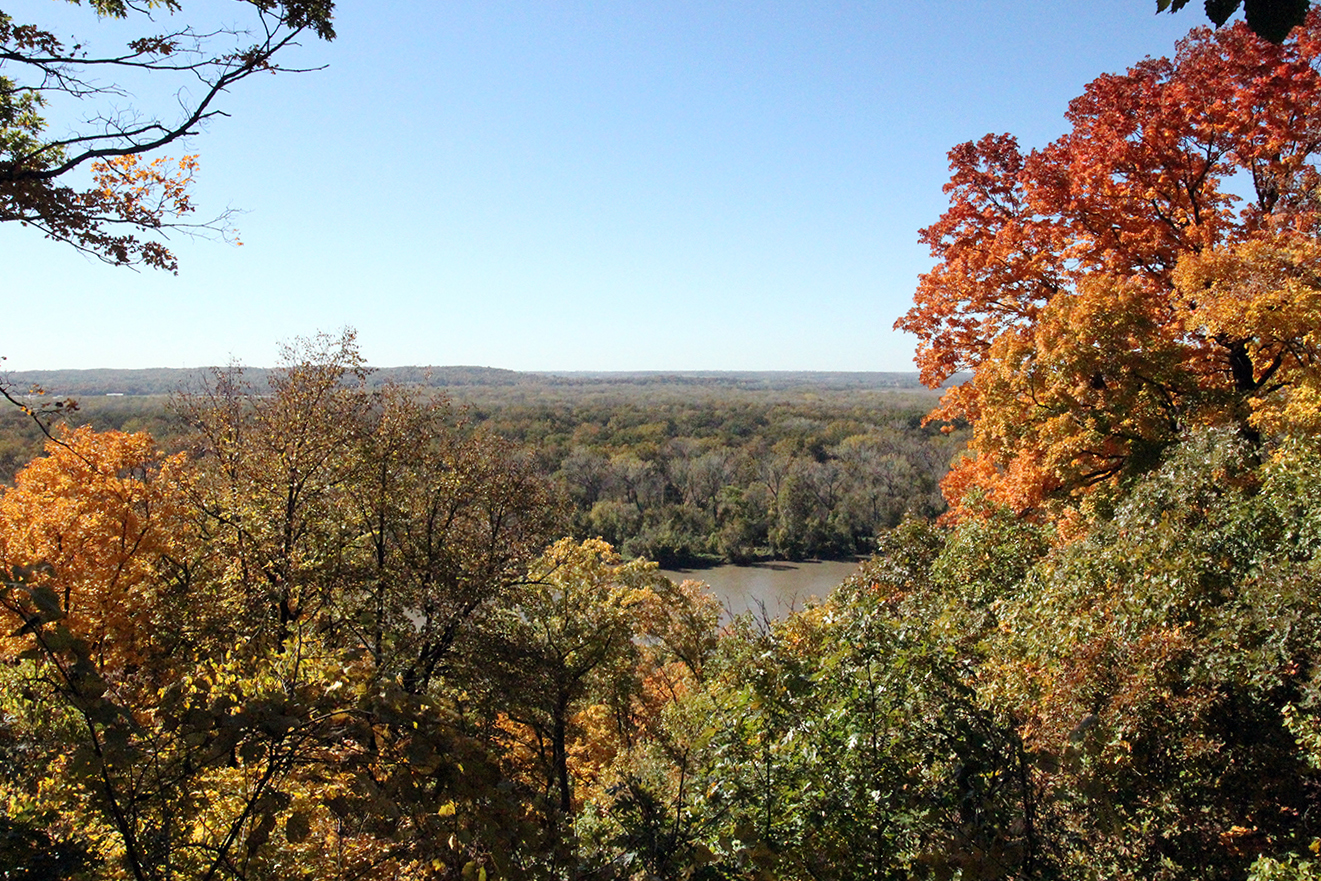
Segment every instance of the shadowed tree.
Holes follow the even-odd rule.
[[[1294,27],[1302,25],[1311,6],[1308,0],[1229,0],[1205,0],[1203,5],[1207,16],[1218,27],[1223,26],[1243,6],[1247,26],[1258,35],[1275,43],[1283,42]],[[1157,0],[1157,11],[1177,12],[1187,5],[1190,0]]]

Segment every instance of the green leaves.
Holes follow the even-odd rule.
[[[209,221],[184,223],[194,209],[189,195],[197,156],[175,160],[157,154],[220,112],[212,104],[241,81],[258,72],[281,72],[277,56],[307,29],[323,39],[333,39],[333,0],[244,0],[252,26],[171,23],[167,32],[126,38],[124,47],[93,50],[94,38],[67,45],[48,30],[29,24],[14,24],[12,18],[0,12],[0,51],[33,79],[0,77],[0,222],[17,222],[113,265],[141,264],[176,271],[176,260],[161,239],[163,232],[183,226],[232,241],[228,211]],[[182,14],[180,0],[87,0],[100,18],[118,20],[121,32],[135,18],[154,28],[153,10]],[[193,96],[155,118],[148,109],[109,106],[134,90],[115,80],[118,73],[131,80],[147,79],[165,93]],[[82,130],[51,136],[40,110],[50,97],[73,102],[88,123]],[[99,126],[90,120],[109,118],[122,111],[134,119],[131,125]],[[90,171],[91,185],[79,190],[68,185],[72,174]]]

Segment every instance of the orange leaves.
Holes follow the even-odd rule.
[[[278,62],[277,55],[298,44],[297,35],[307,29],[323,39],[333,39],[333,0],[244,0],[250,24],[214,26],[180,22],[159,33],[131,36],[134,25],[125,20],[103,35],[124,43],[97,49],[98,40],[64,42],[46,28],[16,23],[0,12],[0,57],[15,63],[0,80],[0,223],[16,222],[113,265],[142,264],[177,272],[177,262],[164,242],[170,229],[231,240],[230,210],[202,222],[191,219],[193,207],[187,193],[195,168],[195,158],[146,160],[174,142],[196,135],[208,120],[223,114],[222,97],[245,79],[259,73],[294,72]],[[148,0],[140,5],[118,0],[89,0],[100,18],[152,20],[150,9],[181,11],[178,0]],[[82,124],[60,135],[50,130],[42,109],[54,95],[58,103],[73,102]],[[156,83],[148,92],[171,97],[158,111],[123,103],[145,83]],[[68,183],[89,171],[93,180],[88,189]]]
[[[151,230],[162,229],[195,210],[188,195],[198,167],[196,155],[185,156],[177,161],[164,156],[146,163],[135,153],[92,163],[94,187],[82,195],[83,208],[93,215]],[[157,242],[144,243],[128,237],[118,237],[113,245],[107,244],[116,262],[126,263],[134,261],[134,254],[149,266],[177,272],[177,261],[169,250]]]
[[[969,384],[946,395],[945,412],[972,414],[974,458],[958,463],[942,485],[957,513],[968,491],[979,486],[995,501],[1020,512],[1039,511],[1064,488],[1087,488],[1118,474],[1137,456],[1145,454],[1149,447],[1174,442],[1179,432],[1176,398],[1196,392],[1197,381],[1184,363],[1186,351],[1165,334],[1171,323],[1147,282],[1099,275],[1082,278],[1075,294],[1056,298],[1040,310],[1036,322],[1001,333],[989,347],[987,357]]]
[[[1190,256],[1181,263],[1175,279],[1181,302],[1199,331],[1230,346],[1239,346],[1248,359],[1238,380],[1249,393],[1250,422],[1261,431],[1312,436],[1321,431],[1321,244],[1312,238],[1293,234],[1263,236],[1232,247]]]
[[[98,433],[84,426],[47,445],[47,456],[33,461],[17,477],[15,486],[0,496],[0,559],[6,567],[47,563],[54,569],[48,583],[60,597],[68,629],[88,642],[103,661],[114,664],[137,663],[158,624],[153,602],[158,560],[176,544],[182,515],[176,482],[181,457],[162,457],[147,434]],[[7,640],[6,654],[15,649],[14,640]]]
[[[114,265],[141,263],[153,268],[177,271],[177,262],[171,251],[160,241],[144,241],[125,229],[162,231],[174,228],[205,229],[232,240],[234,231],[217,221],[193,226],[183,220],[195,210],[189,193],[198,169],[197,156],[186,156],[178,161],[164,157],[146,162],[134,153],[91,163],[92,186],[84,192],[34,179],[12,183],[0,182],[8,199],[0,207],[0,221],[14,220],[40,228],[50,238],[67,242]]]
[[[918,362],[925,382],[935,386],[962,369],[976,372],[969,388],[947,393],[936,416],[973,422],[973,458],[961,464],[944,484],[955,509],[974,486],[1023,511],[1149,465],[1159,451],[1194,426],[1231,422],[1271,429],[1312,419],[1321,393],[1291,373],[1289,416],[1265,403],[1293,365],[1311,364],[1312,288],[1305,279],[1311,257],[1268,258],[1258,249],[1286,234],[1298,242],[1314,242],[1318,215],[1313,196],[1321,179],[1315,163],[1321,144],[1321,14],[1315,14],[1286,46],[1271,45],[1242,27],[1193,31],[1172,59],[1147,59],[1123,74],[1098,76],[1069,107],[1070,133],[1024,157],[1011,135],[991,135],[951,150],[950,209],[920,236],[939,263],[920,279],[914,306],[895,326],[918,335]],[[1254,193],[1245,203],[1230,191],[1249,179]],[[1269,262],[1294,267],[1290,283]],[[1193,288],[1226,291],[1209,299]],[[1175,269],[1190,260],[1176,285]]]
[[[105,160],[93,164],[93,174],[97,187],[97,197],[107,200],[117,200],[124,209],[130,212],[143,212],[140,217],[144,223],[159,225],[163,214],[180,216],[193,211],[186,191],[193,181],[198,167],[197,155],[186,156],[177,162],[165,156],[143,163],[137,155],[126,155]]]
[[[977,367],[990,341],[1005,328],[1034,316],[1035,310],[1059,289],[1059,259],[1037,241],[1050,236],[1028,206],[1022,179],[1023,160],[1014,137],[988,135],[978,142],[960,145],[950,152],[952,176],[944,191],[951,194],[951,209],[936,223],[920,232],[920,238],[942,262],[921,278],[913,307],[895,326],[919,335],[918,362],[924,383],[937,386],[960,368]]]

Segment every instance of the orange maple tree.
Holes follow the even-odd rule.
[[[182,456],[163,457],[148,434],[94,431],[83,426],[47,443],[47,455],[34,460],[17,475],[15,486],[0,493],[0,562],[7,571],[15,567],[43,567],[34,578],[49,583],[59,600],[62,620],[73,635],[85,641],[94,659],[107,669],[138,665],[148,653],[163,651],[161,636],[179,629],[162,598],[161,560],[176,550],[187,530],[179,483]],[[24,622],[17,617],[4,623],[6,636],[0,636],[0,659],[27,647]],[[13,610],[0,609],[2,622]]]
[[[1173,59],[1147,59],[1122,74],[1101,75],[1069,107],[1070,132],[1043,148],[1025,153],[1011,135],[989,135],[951,150],[950,209],[920,236],[938,262],[920,280],[913,307],[895,325],[918,336],[918,359],[924,382],[937,387],[960,371],[972,371],[973,379],[948,391],[933,417],[971,421],[970,454],[955,467],[943,485],[957,517],[974,489],[1021,512],[1044,511],[1097,485],[1148,467],[1163,450],[1197,425],[1233,422],[1254,438],[1285,423],[1265,417],[1292,402],[1291,423],[1302,426],[1312,360],[1302,330],[1316,303],[1317,285],[1309,280],[1317,231],[1318,152],[1321,146],[1321,19],[1315,11],[1284,45],[1270,44],[1240,24],[1214,32],[1200,28],[1181,41]],[[1288,319],[1280,318],[1278,279],[1292,277]]]

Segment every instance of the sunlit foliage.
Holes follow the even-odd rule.
[[[921,236],[939,262],[921,280],[914,306],[898,325],[919,335],[919,361],[927,382],[939,383],[961,368],[975,370],[974,380],[947,393],[941,415],[973,421],[972,453],[946,481],[946,494],[957,507],[975,486],[1018,511],[1049,509],[1055,501],[1148,468],[1186,431],[1204,424],[1250,424],[1253,409],[1274,412],[1286,397],[1303,420],[1315,365],[1302,336],[1280,337],[1305,321],[1316,295],[1306,280],[1316,221],[1317,151],[1321,143],[1321,77],[1316,68],[1320,19],[1314,14],[1283,46],[1268,44],[1240,25],[1215,32],[1198,31],[1181,43],[1174,60],[1148,59],[1121,75],[1102,75],[1069,105],[1070,132],[1046,147],[1024,154],[1010,135],[991,135],[951,151],[950,210]],[[1262,301],[1233,315],[1216,305],[1254,295]],[[1284,311],[1272,279],[1292,276]],[[1253,184],[1247,200],[1235,195],[1236,180]]]
[[[197,171],[197,155],[148,158],[181,139],[197,134],[204,122],[224,112],[216,104],[222,95],[252,75],[282,71],[280,59],[303,33],[333,39],[333,0],[249,0],[250,30],[227,24],[177,23],[185,13],[179,0],[150,0],[141,4],[112,0],[92,0],[87,4],[99,19],[134,20],[144,31],[120,48],[92,48],[100,42],[89,34],[69,42],[44,25],[19,21],[0,10],[0,173],[0,220],[31,227],[113,265],[139,264],[175,272],[178,262],[162,240],[169,231],[230,235],[226,215],[200,223],[189,219],[195,209],[189,193]],[[125,103],[133,91],[127,84],[146,76],[177,96],[169,116]],[[48,121],[46,107],[63,99],[81,108],[74,129]]]

